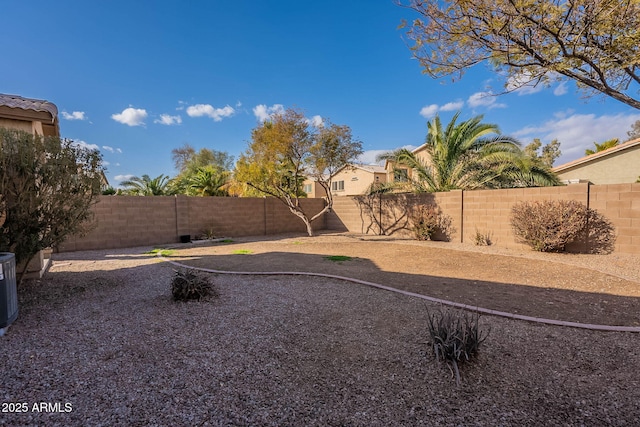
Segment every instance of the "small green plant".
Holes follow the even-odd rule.
[[[237,249],[239,250],[235,250],[231,253],[236,254],[250,254],[254,253],[250,250],[246,249]]]
[[[325,259],[335,262],[339,262],[348,261],[352,260],[352,257],[341,255],[333,255],[331,256],[326,256]]]
[[[440,309],[435,313],[428,313],[429,322],[428,326],[432,347],[436,360],[445,362],[456,380],[456,384],[460,385],[460,371],[459,364],[469,361],[477,355],[480,346],[487,338],[488,332],[484,333],[479,327],[479,313],[471,313],[461,310],[450,309],[444,310]]]
[[[203,275],[192,270],[174,270],[174,275],[172,279],[171,287],[173,298],[174,300],[179,301],[200,300],[210,295],[215,297],[219,295],[217,292],[212,286],[208,278]]]
[[[484,233],[480,231],[476,228],[475,235],[474,233],[473,240],[476,246],[488,246],[492,245],[493,241],[492,240],[492,233],[490,232],[486,232]]]
[[[163,249],[159,248],[155,248],[151,250],[144,253],[146,254],[153,255],[158,255],[165,257],[170,256],[174,254],[175,250]]]

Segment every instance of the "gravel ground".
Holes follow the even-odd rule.
[[[640,418],[640,335],[631,333],[607,333],[532,324],[493,317],[480,318],[481,327],[491,332],[476,360],[462,367],[462,385],[456,386],[447,367],[436,362],[427,342],[427,312],[438,308],[417,299],[344,282],[325,279],[283,276],[211,276],[221,297],[200,302],[176,303],[169,298],[172,268],[145,252],[151,248],[135,249],[56,254],[54,266],[44,280],[25,283],[20,290],[20,316],[0,341],[3,377],[0,386],[0,425],[87,426],[230,426],[341,426],[438,425],[537,426],[541,425],[634,426]]]

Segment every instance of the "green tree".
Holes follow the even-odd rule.
[[[193,184],[198,183],[202,188],[203,178],[210,182],[203,187],[208,187],[216,181],[220,187],[227,186],[230,178],[234,158],[225,152],[203,148],[197,151],[187,143],[181,147],[172,150],[172,157],[175,166],[179,173],[170,183],[171,191],[178,194],[201,195],[207,194],[211,189],[199,192],[193,188]],[[219,196],[228,196],[228,191],[211,191]]]
[[[197,196],[228,196],[229,194],[225,187],[228,183],[229,179],[229,172],[220,170],[213,166],[209,165],[207,166],[199,167],[194,174],[188,176],[185,183],[186,185],[186,194]]]
[[[541,139],[535,138],[531,143],[524,147],[524,151],[525,155],[547,167],[551,168],[557,158],[561,155],[560,142],[556,139],[552,140],[549,144],[542,146]]]
[[[102,159],[97,150],[92,150],[78,146],[73,141],[52,137],[35,136],[26,132],[4,129],[0,129],[0,190],[3,205],[0,209],[0,217],[4,217],[4,224],[0,224],[0,251],[15,253],[17,263],[26,263],[41,250],[61,244],[69,235],[81,234],[89,229],[92,216],[91,208],[100,192],[102,168]]]
[[[141,177],[132,177],[131,179],[123,181],[119,184],[123,187],[123,193],[127,195],[146,196],[161,196],[170,194],[169,187],[169,177],[162,174],[154,178],[151,178],[146,174]]]
[[[605,150],[616,146],[619,145],[619,139],[615,138],[603,142],[603,143],[598,144],[597,142],[594,142],[595,148],[595,150],[591,149],[586,149],[585,152],[585,156],[588,156]]]
[[[235,179],[260,194],[265,194],[275,197],[288,206],[289,210],[304,222],[309,236],[313,235],[311,223],[332,207],[333,200],[330,189],[332,176],[335,171],[362,153],[361,142],[353,140],[350,129],[346,126],[339,126],[327,122],[318,127],[311,125],[302,112],[287,108],[283,113],[275,115],[269,120],[257,126],[252,132],[252,141],[247,151],[241,155],[236,165]],[[300,199],[307,196],[301,188],[306,177],[314,177],[327,191],[327,203],[322,211],[311,217],[301,208]]]
[[[198,168],[208,166],[213,166],[223,171],[230,171],[233,167],[234,158],[225,152],[203,148],[197,151],[189,144],[184,144],[183,146],[172,150],[172,159],[177,170],[181,173],[190,171],[195,172]]]
[[[518,141],[510,137],[501,135],[497,125],[481,123],[483,116],[478,116],[457,124],[458,112],[444,129],[438,115],[427,124],[428,132],[425,144],[427,159],[421,159],[414,153],[406,149],[402,149],[382,155],[380,159],[390,160],[396,164],[406,165],[413,171],[411,184],[418,191],[436,192],[457,189],[495,188],[530,186],[555,185],[558,181],[554,174],[547,168],[524,154]]]
[[[396,0],[400,4],[417,12],[421,16],[410,24],[408,35],[414,42],[411,48],[427,74],[436,78],[450,76],[457,80],[468,69],[479,63],[488,62],[502,75],[507,77],[506,90],[513,90],[525,85],[546,84],[552,79],[567,78],[572,80],[589,95],[604,94],[635,108],[640,108],[640,101],[636,96],[640,82],[640,0]]]

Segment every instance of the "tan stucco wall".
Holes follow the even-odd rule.
[[[0,118],[0,127],[3,128],[19,130],[31,133],[33,133],[33,126],[31,121],[16,120],[3,118]]]
[[[348,196],[364,194],[369,188],[371,184],[375,182],[382,183],[386,182],[386,172],[372,172],[357,168],[346,168],[339,172],[332,178],[332,182],[344,181],[344,191],[332,191],[334,196]],[[378,181],[375,180],[377,176]]]
[[[640,175],[640,144],[625,150],[597,159],[585,164],[578,165],[565,171],[557,173],[561,180],[587,180],[594,184],[612,184],[635,183]]]

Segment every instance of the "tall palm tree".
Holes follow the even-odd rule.
[[[197,169],[195,174],[189,177],[186,183],[187,194],[201,196],[228,196],[229,194],[225,187],[227,185],[229,178],[229,173],[221,170],[213,166],[204,166]]]
[[[124,193],[129,195],[150,196],[155,196],[168,195],[169,193],[168,189],[169,177],[163,174],[153,179],[146,174],[141,177],[133,177],[129,180],[123,181],[119,184],[124,188]]]
[[[497,125],[481,123],[483,116],[477,116],[461,123],[456,123],[461,112],[457,112],[445,129],[437,115],[428,125],[428,132],[425,144],[426,160],[420,159],[414,152],[404,149],[385,154],[379,158],[405,165],[413,170],[413,184],[418,191],[436,192],[457,189],[496,188],[508,186],[524,186],[557,184],[557,177],[548,169],[527,159],[520,147],[520,143],[513,138],[501,135]]]

